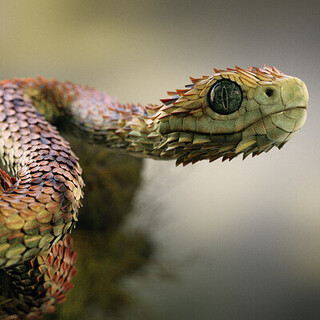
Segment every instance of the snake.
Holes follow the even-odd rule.
[[[231,160],[241,154],[245,159],[248,155],[256,156],[275,147],[281,149],[304,124],[307,116],[308,92],[305,83],[298,78],[284,74],[275,67],[262,67],[214,69],[212,75],[196,78],[190,77],[190,83],[183,88],[168,92],[168,96],[157,104],[146,105],[123,103],[103,92],[91,87],[39,77],[35,78],[18,78],[0,81],[0,156],[4,169],[0,171],[0,274],[1,282],[0,317],[7,319],[39,319],[43,314],[53,312],[57,304],[64,301],[66,292],[72,287],[71,279],[77,273],[74,265],[76,258],[70,234],[77,220],[83,194],[82,170],[67,141],[60,136],[55,124],[63,122],[73,133],[116,152],[124,152],[134,156],[162,160],[175,160],[177,165],[193,164],[201,160]]]

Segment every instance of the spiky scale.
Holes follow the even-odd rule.
[[[196,134],[194,134],[193,139],[193,144],[200,144],[212,142],[211,141],[209,136],[205,136]]]
[[[235,153],[240,153],[242,152],[249,147],[256,143],[256,139],[253,137],[249,137],[243,140],[237,145],[235,149]]]

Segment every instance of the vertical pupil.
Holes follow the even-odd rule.
[[[228,99],[228,94],[226,86],[223,86],[222,89],[221,93],[222,97],[221,98],[223,106],[224,109],[227,110],[228,110],[228,104],[229,106]]]
[[[231,80],[224,79],[219,81],[214,84],[209,92],[208,97],[208,103],[210,108],[216,113],[225,115],[233,113],[241,107],[242,99],[242,91],[240,86]]]

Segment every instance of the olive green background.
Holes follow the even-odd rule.
[[[96,188],[101,192],[113,190],[119,204],[123,203],[120,196],[126,193],[116,184],[122,171],[135,188],[126,195],[131,214],[128,219],[122,207],[122,219],[114,219],[104,233],[113,235],[103,252],[102,230],[94,241],[81,226],[74,237],[82,254],[81,266],[91,265],[87,272],[79,273],[67,303],[53,318],[60,319],[164,319],[216,319],[220,320],[259,319],[319,319],[320,279],[320,203],[319,92],[320,7],[317,1],[213,1],[143,0],[138,1],[30,0],[2,0],[0,4],[0,78],[45,76],[96,86],[125,102],[157,103],[166,96],[166,90],[181,88],[188,83],[188,75],[195,77],[211,73],[213,67],[251,66],[274,65],[284,72],[305,80],[310,96],[307,124],[281,151],[273,150],[254,159],[234,160],[229,163],[199,163],[185,168],[175,167],[173,162],[145,161],[140,175],[140,164],[123,164],[128,169],[114,168],[121,160],[110,161],[114,175]],[[113,218],[118,207],[105,204],[107,217],[92,225],[100,225],[108,221],[108,213]],[[98,176],[109,176],[101,161]],[[94,253],[88,245],[102,244]],[[85,158],[99,151],[83,152]],[[90,167],[90,159],[84,161]],[[94,273],[97,277],[91,282]]]

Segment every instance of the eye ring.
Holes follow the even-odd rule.
[[[222,79],[224,80],[217,81],[212,87],[209,91],[207,96],[208,100],[209,107],[215,112],[219,114],[225,115],[230,114],[238,110],[242,103],[242,97],[243,99],[241,87],[236,83],[232,81],[227,79]]]

